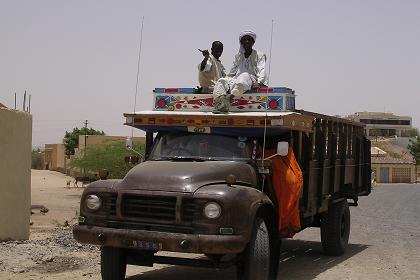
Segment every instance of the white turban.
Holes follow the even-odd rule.
[[[256,33],[252,31],[248,30],[245,31],[241,32],[239,36],[240,50],[238,50],[242,53],[246,52],[245,51],[240,41],[241,41],[242,38],[247,35],[252,37],[255,43],[256,39]]]

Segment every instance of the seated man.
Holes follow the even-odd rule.
[[[208,50],[202,51],[204,58],[198,66],[199,72],[198,77],[202,93],[203,92],[211,93],[213,90],[215,82],[219,80],[220,78],[225,77],[225,69],[220,60],[219,59],[222,54],[223,50],[223,44],[219,41],[213,41],[211,49],[211,55]]]
[[[256,34],[251,31],[244,31],[239,35],[240,49],[234,60],[233,65],[226,77],[218,80],[214,87],[213,93],[216,95],[215,100],[215,109],[221,111],[227,111],[228,107],[226,108],[229,99],[224,96],[229,93],[234,94],[241,94],[252,88],[254,86],[265,86],[267,83],[267,77],[265,69],[266,59],[265,54],[258,52],[252,48],[256,39]]]

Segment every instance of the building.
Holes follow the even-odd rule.
[[[125,142],[127,138],[127,136],[116,136],[96,135],[79,135],[79,140],[78,151],[80,152],[84,150],[85,146],[85,137],[86,139],[86,146],[88,147],[90,146],[102,144],[114,142],[119,142],[123,144],[125,144]],[[132,137],[133,142],[138,143],[145,143],[145,137]]]
[[[381,183],[416,183],[416,170],[415,161],[408,150],[394,144],[389,140],[382,140],[380,141],[371,141],[371,162],[372,170],[374,173],[376,182]]]
[[[0,241],[28,239],[29,235],[31,192],[31,161],[32,139],[32,117],[29,113],[15,110],[8,109],[4,106],[0,106],[0,214]]]
[[[64,144],[45,144],[44,156],[45,158],[44,159],[45,169],[50,170],[64,172],[66,165],[65,153],[65,149]]]
[[[416,183],[420,183],[420,168],[417,164],[416,169]]]
[[[126,142],[127,136],[117,136],[95,135],[79,135],[79,141],[78,148],[75,149],[75,153],[66,159],[66,174],[70,176],[74,177],[82,175],[81,169],[73,168],[69,167],[69,163],[76,157],[82,157],[86,146],[88,150],[90,147],[94,147],[100,145],[105,145],[113,143],[119,143],[124,146]],[[145,143],[145,137],[132,137],[133,143]]]
[[[366,136],[371,137],[383,136],[384,137],[396,136],[401,137],[409,137],[412,129],[412,118],[409,116],[397,116],[392,113],[380,112],[358,112],[354,114],[347,117],[349,119],[360,122],[366,124],[365,133],[366,131]]]
[[[62,172],[72,176],[76,176],[79,172],[76,170],[69,170],[69,164],[75,156],[79,156],[83,153],[85,145],[85,135],[79,135],[79,146],[75,150],[75,154],[70,156],[69,157],[65,156],[65,148],[64,144],[45,144],[45,156],[44,160],[45,164],[45,169],[50,170]],[[127,138],[126,136],[116,136],[94,135],[86,135],[86,145],[87,147],[104,144],[115,142],[118,142],[125,145],[125,142]],[[145,143],[145,137],[133,137],[133,143]]]

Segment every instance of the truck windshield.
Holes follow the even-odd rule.
[[[246,137],[232,137],[219,135],[207,134],[179,133],[168,133],[158,135],[157,140],[151,153],[149,159],[154,160],[197,160],[201,161],[208,160],[249,160],[251,153],[251,140]]]

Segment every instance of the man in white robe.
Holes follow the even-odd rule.
[[[240,49],[234,60],[233,65],[229,72],[225,78],[220,78],[216,83],[214,87],[213,94],[215,95],[214,100],[214,104],[215,112],[227,112],[229,109],[231,96],[227,96],[228,93],[235,95],[242,94],[254,87],[265,86],[268,84],[266,70],[266,55],[257,51],[252,48],[256,39],[256,34],[251,31],[244,31],[239,35]]]
[[[254,87],[263,86],[267,86],[266,63],[266,55],[257,51],[252,48],[256,39],[256,34],[251,31],[244,31],[239,35],[240,48],[239,52],[235,56],[234,62],[232,67],[227,75],[227,77],[219,79],[215,85],[213,93],[216,95],[223,95],[228,93],[235,94],[241,94]]]
[[[213,92],[214,86],[217,81],[221,78],[226,77],[225,69],[220,60],[220,56],[222,55],[223,49],[223,44],[219,41],[213,41],[211,49],[211,55],[208,50],[201,51],[204,57],[202,61],[198,66],[198,76],[200,87],[202,88],[201,91],[210,93]]]

